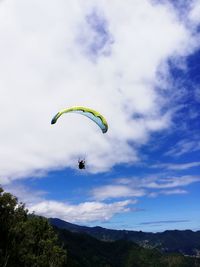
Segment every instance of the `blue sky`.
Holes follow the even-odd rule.
[[[0,2],[0,58],[1,125],[0,152],[0,183],[4,189],[16,195],[29,209],[37,214],[49,217],[56,217],[77,224],[93,226],[98,225],[109,228],[151,231],[155,232],[170,229],[186,229],[199,230],[200,216],[198,204],[200,199],[200,111],[200,34],[199,1],[178,1],[175,6],[173,1],[128,0],[124,3],[117,1],[111,3],[88,0],[83,4],[81,0],[32,1],[19,0],[17,5],[13,0]],[[109,130],[103,135],[96,124],[84,117],[76,114],[65,115],[54,125],[50,124],[52,118],[60,109],[78,105],[90,107],[101,112],[108,120]],[[79,171],[77,167],[78,158],[86,158],[86,170]]]

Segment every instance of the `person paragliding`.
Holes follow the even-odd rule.
[[[85,160],[78,160],[78,165],[79,169],[85,169]]]
[[[86,107],[80,106],[74,106],[76,107],[66,108],[64,109],[59,111],[52,119],[51,122],[51,124],[55,124],[57,122],[58,118],[62,116],[65,113],[75,113],[83,115],[87,117],[97,124],[101,130],[104,134],[106,133],[108,129],[108,125],[106,120],[100,113],[95,110]],[[85,169],[85,160],[78,160],[78,165],[79,169]]]

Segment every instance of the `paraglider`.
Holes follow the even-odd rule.
[[[57,121],[59,117],[65,113],[69,113],[71,112],[80,114],[85,116],[89,118],[97,124],[101,129],[103,133],[106,133],[108,129],[108,125],[106,119],[98,112],[92,109],[80,106],[76,106],[78,107],[67,108],[60,111],[54,116],[51,122],[51,124],[55,124]]]
[[[60,116],[61,116],[65,113],[75,113],[83,115],[87,117],[93,121],[98,125],[102,132],[102,133],[106,133],[108,129],[108,125],[106,120],[100,113],[95,110],[86,107],[80,106],[76,106],[74,107],[68,108],[60,110],[52,119],[51,122],[51,124],[55,124]],[[85,169],[85,160],[78,160],[78,165],[79,169]]]

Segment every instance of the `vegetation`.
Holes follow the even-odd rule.
[[[116,230],[108,229],[100,227],[91,227],[81,226],[69,223],[55,218],[48,219],[51,224],[61,229],[65,229],[73,232],[82,233],[86,233],[100,240],[104,241],[108,241],[125,240],[134,242],[143,247],[148,248],[158,248],[161,252],[174,253],[181,253],[185,255],[196,256],[200,257],[200,231],[182,230],[169,230],[159,233],[154,233],[138,231],[124,230]]]
[[[200,267],[200,260],[196,258],[186,257],[180,254],[164,254],[156,249],[144,248],[129,240],[103,241],[97,239],[85,233],[74,233],[64,229],[60,229],[56,227],[53,228],[45,218],[29,214],[23,203],[19,203],[16,197],[10,194],[5,192],[0,187],[0,267],[77,267]],[[62,242],[62,248],[60,245]]]
[[[58,246],[58,242],[57,237],[47,219],[33,215],[29,216],[28,211],[22,203],[18,203],[18,199],[9,193],[4,192],[2,188],[0,188],[0,266],[5,267],[54,267],[54,266],[58,267],[65,266],[66,258],[66,252],[62,248]]]
[[[97,239],[84,233],[73,233],[67,230],[55,228],[59,235],[59,236],[68,252],[68,257],[67,266],[70,267],[138,267],[200,267],[200,260],[196,258],[186,257],[180,254],[164,254],[156,249],[150,249],[144,248],[130,241],[123,240],[119,240],[111,242],[109,241],[105,242]]]

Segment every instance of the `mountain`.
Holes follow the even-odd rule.
[[[180,254],[169,254],[160,252],[156,249],[152,249],[144,248],[131,241],[124,240],[110,241],[102,241],[95,238],[87,234],[83,233],[79,233],[71,232],[67,230],[58,228],[54,226],[55,231],[58,233],[59,239],[67,253],[67,266],[70,267],[200,267],[200,259],[190,257],[186,257]]]
[[[49,220],[52,225],[57,227],[61,229],[65,229],[72,232],[81,233],[85,233],[102,241],[114,241],[121,240],[132,241],[145,248],[156,248],[163,252],[174,252],[181,253],[184,255],[188,255],[193,256],[200,257],[200,231],[195,232],[190,230],[179,231],[181,230],[169,230],[159,233],[150,233],[139,231],[117,230],[108,229],[100,227],[99,226],[95,227],[80,226],[75,224],[69,223],[59,219],[55,218],[50,218]]]

